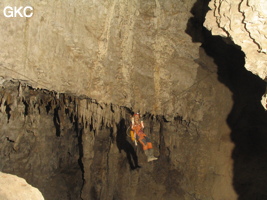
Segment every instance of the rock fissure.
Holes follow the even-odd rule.
[[[243,17],[242,24],[243,22],[244,28],[247,32],[252,41],[258,46],[258,52],[261,52],[262,51],[261,46],[257,41],[256,38],[253,37],[253,34],[250,30],[247,23],[249,23],[246,18],[246,13],[243,7],[248,7],[249,6],[247,1],[246,0],[242,0],[239,5],[239,12],[241,12]],[[246,4],[243,6],[242,5],[242,4]]]

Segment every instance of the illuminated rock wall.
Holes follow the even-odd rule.
[[[183,112],[181,105],[177,101],[177,97],[193,85],[196,77],[198,65],[194,61],[198,56],[198,48],[199,44],[191,42],[191,37],[185,33],[187,22],[191,15],[190,10],[195,1],[189,1],[185,4],[181,1],[141,1],[137,0],[113,1],[108,0],[94,1],[54,1],[50,0],[32,1],[1,1],[0,6],[1,10],[6,6],[32,6],[35,14],[29,18],[5,18],[1,12],[0,26],[5,28],[1,29],[0,74],[3,78],[12,78],[26,81],[35,88],[42,88],[55,91],[60,93],[67,92],[79,95],[85,95],[100,102],[111,103],[133,108],[135,111],[148,112],[155,114],[164,114],[168,119],[172,119],[175,114],[174,109],[178,112]]]
[[[246,61],[245,65],[246,69],[257,75],[263,79],[265,79],[267,75],[267,39],[266,41],[267,33],[267,2],[264,0],[245,0],[241,1],[237,0],[233,1],[225,1],[227,0],[217,1],[213,0],[208,4],[211,10],[207,13],[206,18],[204,25],[207,29],[211,30],[213,35],[219,35],[223,37],[227,37],[231,38],[236,45],[240,46],[246,57],[245,61]]]

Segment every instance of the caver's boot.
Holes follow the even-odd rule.
[[[153,151],[154,153],[153,149],[148,149],[147,152],[148,150],[147,154],[148,162],[149,162],[159,159],[155,157],[154,156]]]
[[[144,150],[145,156],[146,154],[147,159],[149,159],[149,150]]]

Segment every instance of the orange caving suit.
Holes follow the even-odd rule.
[[[140,124],[132,124],[131,129],[132,127],[132,130],[136,133],[136,137],[138,141],[142,144],[143,148],[143,150],[153,149],[151,141],[146,135],[143,131],[143,127],[142,123],[138,123]]]

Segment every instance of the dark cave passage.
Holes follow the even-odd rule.
[[[266,170],[267,164],[266,153],[267,136],[266,127],[267,114],[260,102],[262,96],[266,89],[266,83],[262,80],[244,68],[244,54],[239,48],[225,43],[221,37],[210,37],[203,46],[208,55],[214,58],[214,60],[218,67],[218,79],[228,87],[233,94],[234,105],[228,117],[227,122],[231,129],[231,138],[235,145],[232,155],[234,162],[233,171],[234,169],[233,185],[238,195],[240,200],[261,199],[267,199],[267,189],[266,185],[267,179]]]
[[[210,32],[205,29],[202,25],[205,19],[206,12],[208,11],[208,6],[209,0],[206,1],[198,1],[191,11],[194,16],[189,22],[187,32],[192,38],[193,42],[202,42],[202,47],[208,56],[212,57],[217,67],[218,80],[226,86],[232,93],[233,105],[232,109],[227,118],[227,123],[231,129],[231,139],[235,146],[232,153],[233,165],[233,178],[232,183],[235,190],[238,195],[238,200],[244,200],[259,199],[257,200],[267,199],[267,173],[267,150],[266,146],[267,142],[267,114],[262,106],[260,102],[262,96],[265,92],[266,88],[266,83],[257,76],[246,70],[244,66],[245,62],[245,55],[238,46],[234,45],[230,39],[217,36],[212,36]],[[200,57],[200,60],[205,59]],[[201,7],[204,9],[197,9]]]

